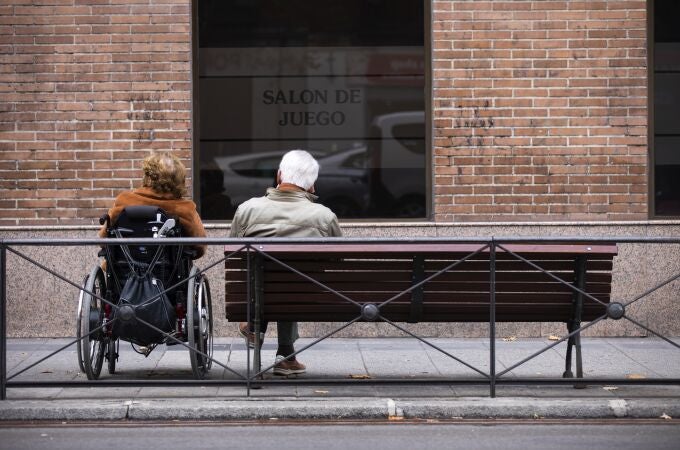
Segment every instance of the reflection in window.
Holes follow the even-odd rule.
[[[424,3],[411,0],[292,0],[284,2],[272,0],[198,0],[199,53],[198,110],[200,145],[198,150],[201,212],[204,217],[231,219],[236,206],[254,196],[261,196],[273,183],[280,158],[286,151],[297,148],[307,149],[318,159],[322,169],[315,189],[321,201],[342,218],[425,218],[426,160],[424,109]],[[203,181],[204,173],[211,175],[216,169],[222,174],[221,186],[215,186],[217,177],[213,175],[210,189]],[[218,194],[231,200],[222,207],[210,198]]]
[[[654,5],[654,108],[654,207],[656,216],[680,216],[680,28],[677,24],[677,18],[680,13],[680,3],[673,0],[655,0]]]

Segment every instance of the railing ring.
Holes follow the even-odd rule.
[[[361,316],[364,320],[369,321],[375,321],[378,317],[380,312],[378,306],[372,303],[366,303],[361,308]]]
[[[607,307],[607,314],[609,318],[616,320],[623,318],[625,314],[625,307],[622,303],[618,302],[611,302]]]

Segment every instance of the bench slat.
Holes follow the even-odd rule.
[[[406,290],[412,285],[407,282],[377,282],[373,283],[367,282],[349,282],[343,283],[333,282],[324,284],[330,289],[341,292],[389,292],[398,293]],[[570,292],[574,291],[561,283],[511,283],[501,282],[496,284],[496,293],[511,292]],[[447,283],[427,282],[423,288],[424,292],[448,292],[452,293],[489,292],[489,283],[477,283],[473,282],[467,283]],[[295,283],[291,282],[273,283],[264,282],[264,290],[266,295],[277,293],[300,293],[329,292],[329,291],[311,283]],[[591,283],[585,289],[590,293],[609,293],[609,285],[604,283]],[[229,288],[229,292],[246,292],[246,283],[241,283]]]
[[[270,252],[269,255],[278,260],[296,261],[315,261],[331,259],[352,259],[363,260],[370,259],[371,252],[367,252],[356,253],[347,252],[345,253],[331,252],[324,254],[320,253],[316,255],[289,253],[280,253]],[[528,253],[517,253],[526,259],[533,261],[573,261],[576,256],[585,255],[592,260],[607,260],[611,259],[611,255],[598,253],[590,254],[572,252],[566,253],[543,253],[539,255],[535,255]],[[463,259],[471,254],[458,252],[449,254],[441,253],[434,254],[430,253],[407,252],[403,251],[402,252],[390,254],[389,258],[385,257],[381,258],[372,258],[378,260],[398,259],[409,260],[416,254],[424,256],[427,259],[435,259],[453,261]],[[496,257],[497,261],[506,261],[511,260],[522,261],[513,255],[506,253],[497,253]],[[479,255],[475,257],[467,259],[470,261],[486,261],[488,265],[488,255]],[[270,261],[275,261],[266,257],[263,257]]]
[[[367,281],[374,282],[377,278],[383,282],[404,281],[409,281],[411,277],[411,271],[345,271],[339,272],[325,271],[327,272],[305,273],[310,277],[322,283],[335,282],[363,282]],[[496,276],[497,282],[542,282],[553,281],[548,275],[538,272],[509,272],[497,271]],[[489,272],[465,272],[455,271],[442,273],[433,278],[431,282],[489,281]],[[267,272],[266,277],[267,282],[296,282],[305,281],[303,277],[293,272],[288,271],[284,272]],[[611,280],[611,273],[588,273],[588,282],[609,284]],[[230,281],[245,281],[245,272],[232,271],[225,274],[225,280]],[[554,275],[567,282],[573,282],[575,273],[571,272],[550,272]],[[426,272],[424,276],[429,277],[437,272]]]
[[[289,304],[306,302],[320,304],[338,302],[342,303],[347,302],[337,295],[320,292],[316,293],[295,294],[287,293],[266,293],[266,304],[273,303],[280,303]],[[544,293],[497,293],[495,302],[500,303],[511,301],[524,303],[547,302],[571,304],[572,294],[564,292],[550,294]],[[434,302],[446,303],[455,301],[456,303],[469,302],[489,302],[489,292],[471,292],[458,295],[454,293],[430,292],[424,292],[423,303]],[[395,293],[377,293],[353,292],[345,295],[350,299],[359,302],[372,302],[377,303],[385,301],[393,297]],[[592,295],[605,303],[609,301],[609,295],[604,293]],[[230,303],[234,303],[233,297],[234,293],[227,291],[226,295]],[[243,298],[243,292],[236,292],[237,298]],[[585,298],[584,303],[594,303],[591,299]],[[403,301],[411,301],[407,293]]]
[[[326,256],[332,254],[346,255],[351,254],[357,254],[363,257],[371,253],[394,254],[411,254],[415,253],[430,254],[467,254],[472,253],[485,246],[481,244],[451,243],[429,243],[425,244],[417,243],[399,244],[387,243],[335,244],[297,244],[271,243],[271,244],[257,244],[258,250],[267,253],[283,255],[287,253],[298,256],[302,254],[307,255],[316,253]],[[617,254],[617,246],[613,244],[591,244],[584,241],[583,243],[555,244],[546,243],[538,244],[503,244],[508,250],[516,253],[563,254],[585,254],[593,257],[599,254],[611,256]],[[224,253],[230,253],[239,250],[243,246],[237,245],[226,245]],[[505,253],[502,249],[497,249],[497,255]]]
[[[331,316],[334,321],[345,321],[355,319],[359,314],[358,308],[336,305],[325,305],[323,311],[310,311],[308,305],[265,306],[263,313],[263,320],[318,321],[327,322]],[[508,321],[519,322],[548,322],[563,321],[564,317],[569,315],[571,311],[568,306],[545,303],[529,306],[522,304],[497,305],[496,312],[496,320],[500,322]],[[459,304],[454,308],[445,308],[434,305],[423,308],[423,313],[429,318],[423,322],[466,322],[470,321],[485,322],[489,320],[489,309],[488,304]],[[385,308],[382,314],[390,320],[399,321],[408,321],[410,305],[392,305]],[[598,308],[584,308],[583,315],[583,320],[592,320],[604,314],[604,307]],[[230,313],[238,320],[245,320],[246,314],[245,305],[239,308],[233,307]]]
[[[392,260],[377,260],[363,259],[351,261],[351,267],[355,270],[376,270],[378,264],[385,270],[412,270],[412,259]],[[292,266],[296,269],[303,272],[317,272],[329,270],[342,270],[347,268],[349,261],[325,261],[322,267],[318,261],[296,261]],[[548,261],[536,262],[542,269],[551,271],[558,270],[573,271],[573,260],[555,261]],[[497,271],[530,269],[529,265],[519,260],[508,260],[506,261],[497,261],[496,266]],[[472,261],[468,260],[458,266],[453,270],[484,271],[489,271],[489,261]],[[597,270],[612,271],[612,260],[587,260],[587,271]],[[454,261],[441,261],[425,260],[426,271],[439,271],[450,265]],[[240,258],[227,260],[226,269],[236,269],[245,268],[245,261]],[[288,270],[274,262],[265,261],[265,271],[286,271]]]

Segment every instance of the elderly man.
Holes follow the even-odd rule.
[[[322,205],[313,202],[318,198],[314,195],[314,184],[318,176],[319,164],[308,152],[301,150],[292,150],[285,154],[280,163],[276,181],[277,188],[268,188],[265,196],[250,199],[239,206],[232,221],[230,237],[333,237],[342,235],[336,215],[329,209]],[[278,338],[278,348],[273,374],[284,376],[305,373],[306,367],[294,357],[287,357],[295,352],[294,343],[298,337],[297,322],[278,322],[277,326]],[[239,330],[250,347],[254,346],[254,333],[246,323],[240,323]]]

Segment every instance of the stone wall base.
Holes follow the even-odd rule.
[[[10,337],[61,337],[74,336],[78,289],[39,268],[8,250],[7,255],[7,329]],[[345,235],[351,237],[547,237],[551,236],[608,237],[680,237],[680,222],[607,223],[542,223],[520,224],[441,224],[427,223],[399,224],[380,223],[374,224],[343,224]],[[619,254],[614,261],[612,298],[625,303],[666,280],[680,274],[680,244],[619,244]],[[680,280],[676,279],[633,304],[628,310],[630,317],[665,336],[680,336]],[[92,267],[99,264],[96,247],[60,246],[47,247],[11,246],[16,250],[54,270],[79,285]],[[422,323],[404,325],[415,334],[430,337],[489,337],[489,323]],[[0,239],[55,238],[93,238],[96,233],[95,227],[0,228]],[[557,323],[498,323],[496,334],[498,338],[562,336],[566,334],[566,325]],[[232,336],[236,334],[236,324],[228,323],[224,317],[224,298],[223,265],[218,265],[208,272],[212,290],[216,336]],[[594,336],[645,336],[651,333],[624,319],[619,321],[605,320],[588,329],[584,334]],[[342,337],[405,336],[403,332],[383,323],[357,323],[337,334]],[[338,328],[333,323],[300,323],[300,335],[306,337],[321,336]],[[222,258],[222,248],[218,245],[210,248],[208,254],[196,263],[202,268]],[[210,237],[228,237],[228,226],[207,225]],[[271,327],[268,336],[275,336],[275,327]]]

